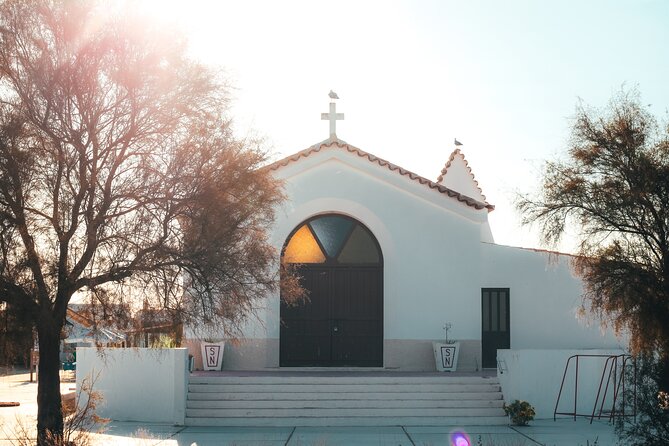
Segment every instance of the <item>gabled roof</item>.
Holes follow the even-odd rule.
[[[464,155],[458,147],[451,154],[448,160],[437,179],[437,183],[452,187],[458,182],[463,180],[462,175],[468,176],[467,184],[461,184],[458,188],[464,192],[470,192],[474,198],[487,204],[486,198],[475,177],[469,164]],[[454,168],[460,172],[453,172]],[[461,178],[452,178],[459,176]]]
[[[104,344],[115,343],[119,343],[125,341],[125,336],[122,332],[112,329],[99,326],[96,327],[94,321],[79,312],[75,311],[67,307],[67,316],[66,323],[68,324],[67,337],[64,342],[70,344],[89,342]]]
[[[75,311],[68,307],[66,311],[67,318],[68,318],[85,327],[90,328],[94,326],[94,323],[90,319],[79,312]]]
[[[366,159],[370,162],[406,177],[442,194],[446,195],[476,209],[488,209],[488,212],[494,210],[494,206],[486,202],[482,202],[441,185],[376,156],[351,145],[341,140],[335,138],[326,140],[278,161],[268,166],[269,170],[276,170],[310,156],[315,153],[325,150],[342,150]]]

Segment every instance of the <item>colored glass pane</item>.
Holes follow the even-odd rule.
[[[483,331],[490,331],[490,291],[483,291],[482,314],[482,319]]]
[[[491,331],[498,331],[498,319],[499,315],[498,306],[498,292],[492,292],[491,295]]]
[[[353,231],[351,235],[338,258],[338,263],[364,263],[371,264],[380,262],[380,258],[377,246],[369,233],[362,226],[357,226]]]
[[[297,230],[290,240],[284,252],[283,261],[287,263],[321,263],[325,262],[325,256],[319,246],[306,224]]]
[[[328,256],[333,257],[338,253],[353,224],[352,220],[339,216],[325,216],[313,220],[309,223],[319,241],[325,250]]]
[[[502,292],[500,294],[499,304],[500,308],[499,310],[500,316],[499,322],[500,326],[500,331],[506,331],[506,301],[505,297]]]

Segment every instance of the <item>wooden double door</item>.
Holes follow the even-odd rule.
[[[308,300],[296,305],[289,305],[281,301],[280,366],[312,366],[329,367],[352,366],[383,367],[383,266],[346,266],[302,265],[299,269],[302,286],[309,292]]]

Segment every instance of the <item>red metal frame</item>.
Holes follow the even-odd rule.
[[[603,355],[588,354],[584,355],[573,355],[568,358],[562,380],[554,411],[554,421],[557,415],[570,415],[575,421],[577,416],[590,417],[591,425],[596,415],[598,403],[599,405],[599,412],[596,417],[601,420],[604,410],[604,405],[609,389],[609,385],[613,382],[613,394],[609,420],[614,422],[616,417],[636,416],[636,386],[637,372],[636,363],[632,356],[624,354],[618,355]],[[581,358],[606,358],[600,380],[599,386],[592,413],[588,414],[577,414],[579,369],[579,362]],[[566,377],[573,359],[575,359],[574,400],[574,412],[557,412]],[[633,414],[625,414],[625,399],[626,395],[625,388],[626,382],[625,377],[628,367],[632,367],[634,375],[633,404]],[[616,404],[622,390],[621,410],[617,410]],[[602,387],[606,378],[606,384],[603,395],[600,403],[600,395],[602,395]],[[632,363],[628,366],[628,361]]]

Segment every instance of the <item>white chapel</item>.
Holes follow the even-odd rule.
[[[336,120],[344,118],[335,109],[336,94],[331,93],[330,111],[321,117],[330,121],[330,138],[272,164],[269,168],[285,184],[286,199],[270,232],[279,262],[295,264],[310,299],[298,305],[284,305],[279,291],[266,299],[256,319],[249,322],[240,341],[226,344],[222,368],[230,370],[253,370],[298,367],[361,367],[405,371],[435,371],[432,341],[444,340],[444,325],[451,325],[447,336],[461,343],[458,370],[472,371],[496,367],[497,349],[564,349],[619,348],[621,342],[597,323],[577,317],[583,285],[570,269],[569,256],[494,244],[487,215],[494,211],[477,182],[458,143],[443,167],[436,165],[434,182],[345,142],[336,137]]]

